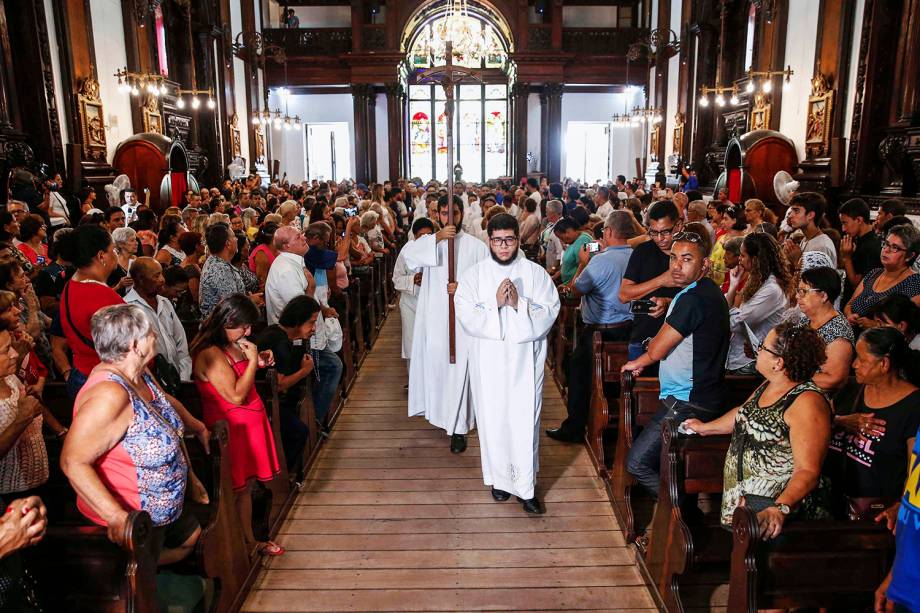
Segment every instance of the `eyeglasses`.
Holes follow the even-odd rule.
[[[490,242],[492,246],[499,247],[499,246],[508,247],[516,245],[518,242],[518,237],[512,237],[494,237],[490,238]]]
[[[771,354],[776,357],[782,358],[783,354],[777,352],[769,348],[766,344],[765,340],[760,343],[758,347],[758,351],[765,351]]]
[[[796,288],[796,295],[799,297],[803,297],[810,292],[820,292],[824,290],[813,288]]]
[[[660,230],[662,231],[651,230],[651,229],[647,231],[648,236],[652,238],[662,238],[666,237],[671,236],[676,226],[672,226],[671,228]]]
[[[881,244],[883,249],[887,249],[890,251],[897,253],[904,252],[908,251],[908,249],[892,243],[887,240],[883,240]]]
[[[692,232],[680,232],[674,235],[674,242],[686,242],[697,243],[701,242],[702,238],[698,233]]]

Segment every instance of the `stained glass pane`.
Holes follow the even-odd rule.
[[[442,85],[434,85],[435,99],[438,100],[446,100],[446,96],[443,89]]]
[[[485,95],[487,99],[502,99],[506,97],[507,90],[507,86],[503,84],[500,85],[490,84],[485,86]]]
[[[436,174],[435,178],[440,181],[445,181],[447,178],[447,136],[446,123],[445,102],[435,102],[435,112],[437,119],[435,123],[435,131],[436,165],[435,170]]]
[[[410,119],[409,129],[410,135],[410,169],[412,175],[426,181],[431,178],[431,144],[432,140],[430,112],[430,103],[413,101],[409,107]]]
[[[479,100],[481,96],[481,85],[459,85],[459,98],[462,100]]]
[[[485,156],[486,180],[507,175],[507,101],[486,101],[485,106],[486,111],[485,124]]]
[[[411,100],[426,100],[430,99],[431,93],[431,87],[428,85],[409,85],[409,95]]]
[[[464,101],[460,103],[458,150],[460,163],[463,169],[462,177],[464,181],[482,182],[482,154],[481,150],[482,130],[482,108],[481,103],[478,99],[474,101]]]

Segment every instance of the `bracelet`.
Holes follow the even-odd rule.
[[[56,434],[56,438],[59,439],[63,439],[69,431],[69,428],[65,427],[63,429]]]

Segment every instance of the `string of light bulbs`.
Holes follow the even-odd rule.
[[[794,73],[790,65],[785,70],[773,71],[748,71],[742,80],[747,80],[743,90],[748,94],[752,94],[759,89],[764,95],[773,92],[773,79],[777,76],[783,77],[782,91],[788,91],[791,86],[791,77]],[[716,106],[721,108],[729,104],[736,107],[740,102],[739,96],[740,91],[738,83],[730,86],[720,87],[710,87],[704,86],[700,88],[700,97],[697,104],[702,107],[708,107],[710,103],[710,96],[715,95],[712,99]],[[730,94],[728,101],[725,97]],[[758,79],[760,79],[759,88]]]
[[[288,113],[288,99],[290,92],[284,87],[277,89],[278,95],[284,100],[285,108],[285,112],[283,115],[279,107],[273,112],[268,109],[254,112],[251,121],[252,125],[259,125],[266,126],[271,124],[274,129],[279,130],[283,128],[285,130],[299,130],[302,125],[301,119],[296,115],[292,117]]]
[[[200,109],[201,103],[201,96],[207,95],[206,107],[212,110],[216,107],[216,103],[213,97],[213,90],[209,88],[207,89],[177,89],[176,92],[177,99],[175,104],[178,109],[183,109],[187,106],[183,95],[191,96],[189,106],[194,110]]]
[[[165,84],[165,77],[159,74],[153,73],[141,73],[128,71],[126,67],[116,71],[113,76],[117,78],[117,88],[120,93],[137,97],[143,92],[156,96],[165,95],[168,91]]]

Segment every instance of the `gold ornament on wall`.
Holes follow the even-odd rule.
[[[768,96],[763,93],[757,93],[754,98],[754,102],[752,106],[749,129],[750,131],[759,130],[768,130],[770,125],[771,108],[771,104],[768,100]]]
[[[143,127],[145,132],[150,132],[163,134],[163,127],[162,116],[160,112],[159,102],[159,98],[151,94],[147,94],[143,108]]]
[[[683,112],[677,112],[674,117],[675,124],[673,130],[673,141],[672,152],[674,155],[681,156],[683,149],[684,130],[685,120]]]
[[[827,77],[819,73],[812,78],[812,90],[809,98],[805,141],[807,157],[812,158],[828,157],[830,152],[830,141],[833,110],[834,92]]]
[[[649,154],[652,161],[658,161],[658,156],[660,137],[660,124],[655,124],[651,131],[649,142]]]
[[[231,150],[231,156],[236,157],[242,155],[241,142],[241,132],[238,126],[239,124],[239,119],[237,113],[234,113],[230,119]]]
[[[83,142],[83,156],[85,160],[98,161],[105,161],[107,149],[104,116],[104,111],[100,95],[99,84],[93,72],[81,85],[78,95],[78,103]]]

